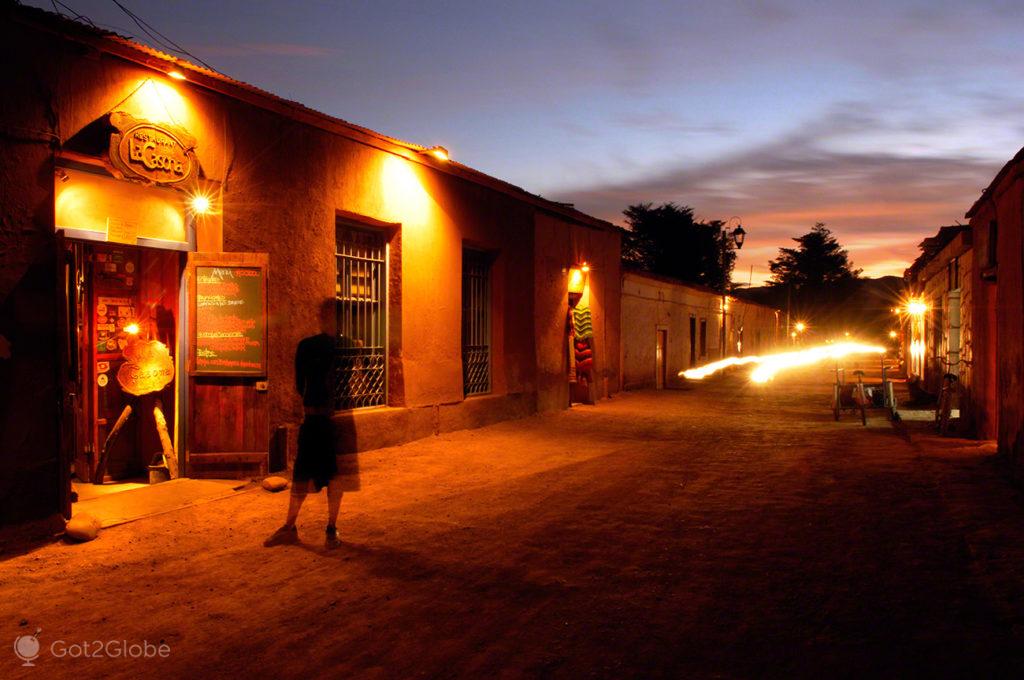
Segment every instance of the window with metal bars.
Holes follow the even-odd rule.
[[[335,408],[341,410],[383,405],[386,403],[387,357],[387,246],[384,233],[339,222],[336,226],[336,303],[338,338],[335,369],[337,373]]]
[[[464,392],[465,396],[488,393],[491,389],[490,370],[490,258],[487,253],[464,248],[463,253],[462,284],[462,349]]]

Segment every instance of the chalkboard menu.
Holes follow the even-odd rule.
[[[218,375],[266,375],[266,318],[264,268],[256,266],[196,266],[195,271],[195,334],[192,372],[197,374]]]

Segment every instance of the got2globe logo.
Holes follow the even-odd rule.
[[[74,660],[103,658],[112,659],[139,660],[166,659],[170,656],[171,648],[165,641],[153,642],[148,640],[130,641],[123,639],[70,641],[59,639],[49,644],[46,650],[53,658]],[[17,636],[14,641],[13,650],[16,657],[22,661],[22,667],[34,667],[43,650],[39,637],[42,629],[38,627],[34,633]]]
[[[34,667],[34,661],[39,657],[41,648],[38,636],[42,631],[38,627],[33,635],[22,635],[15,638],[14,645],[14,651],[16,656],[23,661],[22,666],[29,667]]]

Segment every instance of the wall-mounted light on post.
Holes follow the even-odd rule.
[[[720,356],[724,357],[726,352],[727,336],[726,328],[727,318],[727,295],[731,277],[726,272],[727,255],[730,247],[738,250],[742,248],[746,233],[741,224],[739,217],[733,216],[722,226],[720,238],[721,250],[721,264],[723,276],[721,309],[722,313],[722,319],[720,331]],[[735,219],[737,223],[737,227],[730,232],[727,225]]]

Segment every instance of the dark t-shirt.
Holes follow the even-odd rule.
[[[296,389],[303,398],[303,405],[307,407],[328,408],[333,405],[334,380],[333,369],[336,342],[332,336],[324,333],[305,338],[299,342],[295,357],[295,367]]]

